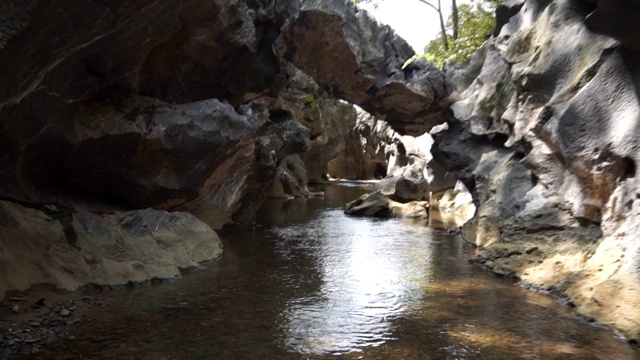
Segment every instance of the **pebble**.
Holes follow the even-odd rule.
[[[0,359],[9,358],[20,355],[25,355],[34,354],[40,352],[42,347],[49,343],[62,339],[66,339],[70,340],[76,338],[69,334],[71,327],[79,322],[90,320],[79,316],[70,317],[77,307],[72,300],[67,300],[60,303],[44,306],[44,299],[42,299],[32,306],[35,312],[42,310],[37,316],[37,319],[31,319],[18,323],[12,322],[7,325],[0,326]],[[9,306],[0,306],[0,311],[6,309],[7,312],[19,313],[20,307],[17,303]],[[97,305],[92,299],[87,297],[84,301],[89,306],[93,306]],[[17,295],[12,301],[28,301]],[[26,308],[27,313],[32,308]]]

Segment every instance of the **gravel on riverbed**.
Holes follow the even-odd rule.
[[[73,326],[83,321],[91,320],[79,314],[78,305],[74,300],[66,300],[49,305],[45,305],[45,299],[40,299],[29,306],[26,295],[15,294],[6,298],[7,302],[0,304],[0,358],[10,358],[14,356],[36,354],[40,352],[43,346],[61,339],[73,339],[71,332]],[[104,306],[104,304],[86,295],[79,303],[84,307]],[[16,319],[21,315],[25,320]]]

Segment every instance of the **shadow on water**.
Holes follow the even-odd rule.
[[[367,191],[361,188],[328,186],[325,198],[284,201],[271,200],[260,210],[257,227],[228,229],[221,234],[226,249],[221,260],[172,284],[104,294],[108,306],[89,314],[93,321],[79,325],[74,340],[59,343],[39,357],[50,358],[64,354],[72,358],[227,359],[331,359],[335,358],[394,359],[632,359],[637,356],[633,349],[613,337],[610,332],[590,325],[580,320],[550,297],[521,289],[508,280],[497,278],[467,263],[474,251],[453,235],[426,226],[421,222],[346,217],[342,212],[343,204]]]

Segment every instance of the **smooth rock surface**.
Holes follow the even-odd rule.
[[[39,209],[0,200],[0,234],[3,240],[0,255],[0,295],[9,290],[24,290],[34,283],[48,283],[67,290],[74,290],[88,283],[100,285],[125,285],[131,282],[141,282],[154,279],[171,279],[180,277],[180,269],[196,267],[202,262],[214,259],[220,256],[222,249],[221,243],[217,235],[211,228],[188,213],[147,209],[132,211],[95,214],[87,211],[74,211],[67,208],[51,205]]]

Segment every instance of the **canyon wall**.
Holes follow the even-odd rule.
[[[497,273],[519,278],[525,284],[561,295],[583,315],[619,329],[631,339],[640,339],[640,221],[639,183],[637,169],[640,153],[640,56],[638,52],[638,4],[630,1],[536,0],[509,0],[497,9],[497,27],[493,38],[465,64],[447,64],[447,78],[456,88],[457,101],[452,106],[447,129],[433,134],[436,144],[433,151],[436,160],[458,175],[473,192],[478,208],[475,219],[463,228],[463,237],[480,248],[476,262]]]
[[[33,283],[47,282],[69,290],[87,283],[119,286],[128,282],[179,277],[179,270],[220,256],[221,244],[214,230],[230,223],[252,224],[258,207],[281,180],[299,183],[281,191],[306,196],[306,180],[322,180],[327,161],[338,154],[355,119],[353,108],[334,99],[337,95],[392,119],[409,133],[443,122],[449,92],[443,73],[427,63],[402,70],[402,65],[414,52],[395,33],[345,1],[322,2],[289,0],[266,1],[190,0],[155,2],[65,0],[52,2],[7,0],[0,3],[0,130],[0,297],[8,290],[24,289]],[[324,77],[319,75],[339,70],[336,62],[348,58],[348,68],[356,70],[351,78],[344,72]],[[293,64],[314,77],[317,84],[294,68]],[[355,88],[339,90],[353,80]]]
[[[364,144],[366,157],[348,177],[395,175],[434,182],[453,172],[473,194],[477,216],[462,229],[464,239],[480,247],[476,262],[497,273],[518,277],[526,284],[561,294],[583,314],[619,329],[632,339],[640,339],[640,233],[637,168],[640,144],[640,85],[639,6],[630,0],[507,0],[497,9],[497,28],[491,40],[465,64],[448,64],[445,74],[424,60],[402,67],[414,54],[410,47],[391,30],[345,0],[210,1],[192,0],[156,2],[8,0],[0,4],[0,164],[0,296],[10,289],[23,289],[36,282],[48,282],[70,290],[87,283],[109,285],[179,276],[179,270],[220,256],[220,242],[214,230],[228,223],[252,224],[256,211],[279,177],[295,179],[298,186],[287,190],[305,196],[302,163],[311,164],[306,179],[321,180],[325,164],[341,150],[362,151],[362,137],[385,139],[384,144]],[[378,120],[360,122],[358,138],[343,132],[356,122],[352,108],[329,97],[356,104],[389,126],[377,136]],[[347,174],[347,165],[334,163],[336,173]],[[428,165],[445,175],[429,178]],[[450,178],[442,181],[443,191],[456,183]],[[294,66],[314,79],[298,77]]]

